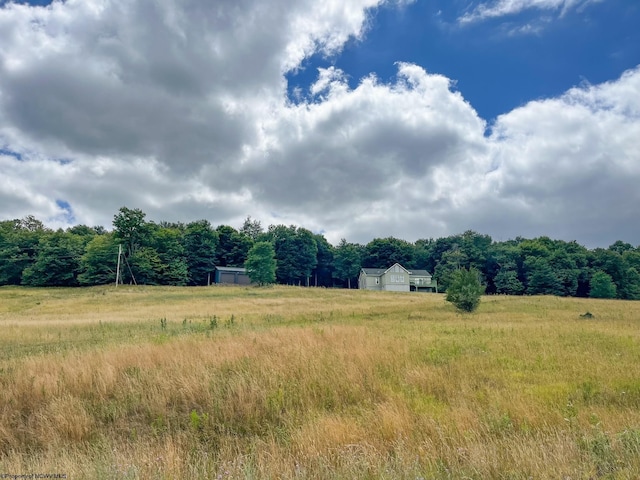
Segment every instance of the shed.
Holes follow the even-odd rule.
[[[215,267],[215,272],[214,279],[215,283],[220,284],[227,284],[250,285],[251,283],[250,279],[247,273],[245,268],[235,267]]]

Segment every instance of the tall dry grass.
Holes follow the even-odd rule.
[[[0,289],[0,338],[3,346],[0,367],[0,471],[8,473],[65,472],[69,478],[555,478],[640,478],[640,303],[537,297],[485,297],[477,315],[457,315],[440,296],[294,288],[118,288],[73,290]],[[579,316],[588,310],[596,316],[588,321]]]

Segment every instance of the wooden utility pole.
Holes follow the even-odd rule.
[[[118,253],[117,267],[116,278],[116,287],[117,287],[120,281],[120,264],[122,252],[122,247],[120,243]]]

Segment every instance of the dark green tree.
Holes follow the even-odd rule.
[[[567,294],[574,295],[581,297],[588,297],[589,287],[590,272],[588,264],[588,250],[583,246],[574,241],[571,242],[559,242],[562,246],[564,251],[569,257],[572,263],[571,269],[573,269],[577,275],[577,290],[573,293],[567,292]]]
[[[248,275],[252,282],[262,286],[274,283],[276,279],[276,267],[275,250],[270,242],[256,242],[248,253],[245,263],[245,267]]]
[[[0,222],[0,285],[21,285],[24,270],[33,264],[37,259],[41,237],[51,232],[43,224],[31,215],[22,219],[9,220]]]
[[[99,234],[95,228],[84,225],[76,225],[66,229],[66,233],[77,235],[79,236],[92,238]],[[100,234],[104,233],[102,229]]]
[[[435,240],[431,239],[419,239],[414,244],[414,256],[412,268],[420,269],[424,269],[430,272],[433,272],[437,263],[434,259],[432,254],[435,244]]]
[[[137,247],[134,254],[126,258],[127,264],[127,272],[123,272],[124,284],[132,281],[139,285],[157,285],[162,283],[161,273],[163,268],[163,263],[156,249],[151,247]]]
[[[558,276],[549,263],[547,258],[542,258],[530,256],[525,259],[525,265],[527,273],[527,293],[531,295],[553,295],[560,296],[564,294],[564,289],[561,281]]]
[[[623,260],[629,268],[630,267],[635,268],[640,273],[640,249],[637,250],[629,251],[625,251],[622,255]]]
[[[562,242],[559,242],[551,256],[550,261],[550,265],[561,284],[561,292],[558,293],[563,296],[575,296],[578,288],[578,283],[580,276],[580,269],[576,264],[575,259],[567,253]]]
[[[149,223],[145,220],[146,214],[139,209],[130,209],[126,207],[121,207],[118,214],[114,215],[113,223],[115,239],[123,245],[124,252],[127,257],[133,256],[138,248],[148,245],[151,228]]]
[[[183,240],[190,285],[207,285],[215,268],[216,252],[218,241],[218,235],[207,220],[201,220],[187,224]]]
[[[468,258],[464,252],[459,248],[457,244],[454,244],[450,249],[444,252],[434,271],[434,276],[438,282],[439,290],[442,292],[446,292],[453,279],[454,273],[469,264]]]
[[[111,283],[115,283],[116,277],[118,246],[112,233],[105,233],[105,234],[94,236],[90,242],[86,245],[84,253],[81,258],[81,272],[78,276],[78,280],[81,285],[103,285]],[[122,268],[126,267],[122,264]]]
[[[294,226],[289,227],[282,225],[271,225],[268,230],[267,235],[267,239],[273,243],[276,254],[277,266],[276,274],[278,282],[288,284],[309,284],[309,278],[314,269],[317,265],[317,260],[318,248],[313,234],[308,230]]]
[[[537,258],[549,258],[554,248],[553,245],[553,241],[549,238],[544,236],[534,239],[521,241],[518,246],[520,250],[522,258],[532,257]]]
[[[519,295],[525,291],[523,283],[524,277],[522,270],[522,260],[517,241],[513,240],[503,242],[498,242],[492,243],[487,252],[487,256],[484,273],[487,284],[486,289],[486,293],[491,294],[495,293],[512,294],[519,290]],[[514,277],[519,282],[520,286],[513,282]]]
[[[81,269],[81,257],[84,251],[86,237],[70,234],[66,234],[62,230],[45,235],[40,238],[37,257],[34,263],[23,270],[22,284],[32,286],[76,286]]]
[[[248,216],[245,220],[239,232],[243,234],[249,238],[254,242],[259,241],[263,234],[264,233],[262,227],[261,222],[257,220],[252,220],[251,216]]]
[[[511,295],[521,295],[524,291],[524,287],[518,276],[515,266],[503,266],[494,278],[494,282],[496,293]]]
[[[480,273],[485,274],[485,267],[492,243],[492,238],[488,235],[483,235],[471,230],[468,230],[459,236],[459,240],[458,245],[460,250],[466,258],[466,262],[464,266],[468,268],[472,267],[477,269]]]
[[[317,247],[316,265],[311,273],[313,280],[313,285],[317,287],[331,287],[333,283],[332,279],[334,267],[334,248],[326,239],[323,235],[315,234],[314,237]]]
[[[635,285],[629,285],[629,273],[633,277],[635,277],[634,273],[629,271],[629,266],[624,256],[615,250],[597,248],[589,253],[589,265],[593,271],[601,270],[609,275],[617,287],[617,298],[626,299],[632,299]],[[631,291],[628,290],[631,286]]]
[[[414,246],[410,243],[394,237],[389,237],[385,238],[377,238],[366,244],[363,259],[363,266],[370,268],[389,268],[397,262],[406,268],[413,268]]]
[[[247,257],[248,252],[253,243],[249,237],[239,232],[232,227],[224,225],[216,227],[216,232],[218,235],[218,244],[216,252],[216,265],[220,266],[237,267],[242,267]]]
[[[462,268],[455,271],[451,277],[451,281],[447,290],[446,301],[451,302],[459,310],[467,312],[473,312],[479,306],[481,297],[484,291],[484,288],[480,281],[480,272],[474,268],[468,269]]]
[[[335,269],[333,274],[335,278],[346,283],[348,288],[350,289],[352,280],[356,279],[360,272],[362,264],[363,247],[360,245],[349,243],[343,237],[335,251],[335,256],[334,263]]]
[[[633,300],[640,300],[640,273],[634,268],[631,267],[626,270],[624,278],[624,282],[618,290],[619,297],[624,299]]]
[[[183,244],[183,234],[182,229],[173,226],[169,227],[161,227],[152,225],[152,230],[150,238],[150,246],[147,250],[153,249],[156,252],[160,262],[155,272],[155,282],[164,285],[174,285],[179,286],[186,285],[188,280],[188,267]]]
[[[633,246],[631,244],[618,240],[608,247],[608,250],[615,252],[622,255],[623,254],[628,251],[633,251],[635,250]]]
[[[590,284],[591,288],[590,293],[590,297],[595,298],[615,298],[617,293],[617,288],[610,275],[602,271],[597,271],[592,275]]]

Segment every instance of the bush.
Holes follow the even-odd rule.
[[[472,268],[468,270],[464,269],[458,269],[453,273],[451,283],[447,290],[446,301],[453,303],[457,309],[467,312],[472,312],[477,308],[480,302],[480,297],[484,292],[484,288],[480,281],[479,272]]]

